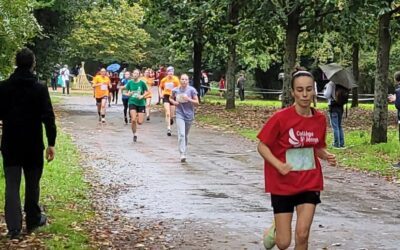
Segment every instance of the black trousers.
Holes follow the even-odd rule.
[[[63,89],[63,94],[65,94],[65,89],[67,89],[67,94],[69,95],[70,82],[71,81],[67,80],[65,82],[65,87],[61,88]]]
[[[53,82],[52,80],[51,84],[52,90],[55,91],[57,90],[57,82],[55,81]]]
[[[240,88],[239,88],[238,92],[239,94],[240,100],[243,101],[245,97],[244,96],[244,89]]]
[[[124,114],[124,118],[127,118],[128,102],[128,99],[122,98],[123,106],[124,106],[123,110]]]
[[[41,210],[39,205],[40,189],[40,181],[43,170],[43,162],[33,166],[4,166],[5,179],[6,183],[5,192],[5,218],[8,230],[22,230],[22,216],[20,194],[20,187],[22,172],[23,170],[25,181],[25,199],[24,210],[26,214],[26,223],[27,227],[38,224],[40,222],[41,214]]]

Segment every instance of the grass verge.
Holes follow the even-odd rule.
[[[56,148],[56,157],[54,161],[45,165],[41,183],[41,197],[40,202],[44,207],[45,212],[49,218],[49,225],[38,230],[37,234],[43,234],[45,237],[39,236],[40,240],[43,240],[47,248],[52,249],[63,249],[67,248],[74,249],[86,249],[90,248],[89,241],[89,235],[84,232],[81,227],[84,222],[89,220],[94,216],[90,211],[89,186],[84,180],[83,175],[83,171],[79,166],[79,152],[73,144],[70,137],[68,136],[59,129]],[[2,171],[0,178],[0,193],[4,195],[4,175]],[[0,199],[0,207],[4,207],[4,199]],[[21,194],[24,194],[24,185],[21,186]]]
[[[274,100],[252,99],[246,99],[243,101],[236,99],[235,105],[240,106],[254,106],[267,107],[265,106],[280,108],[282,103],[280,102],[282,101]],[[224,105],[225,103],[225,99],[218,97],[220,96],[214,95],[205,95],[204,99],[206,103],[215,104],[220,104]],[[373,103],[360,103],[359,106],[360,108],[372,111],[374,106]],[[328,109],[328,105],[326,101],[319,101],[317,104],[317,108],[325,110]],[[388,107],[389,110],[393,111],[397,110],[393,104],[389,104]],[[352,108],[351,107],[351,103],[348,103],[348,109]]]

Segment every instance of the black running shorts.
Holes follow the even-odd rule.
[[[145,106],[137,106],[133,104],[129,104],[129,108],[130,112],[132,110],[136,110],[137,113],[145,113]]]
[[[169,99],[170,95],[164,95],[163,98],[163,103],[170,103],[170,105],[173,105],[170,101]]]
[[[105,96],[100,98],[95,98],[96,100],[96,104],[101,104],[101,103],[103,99],[107,100],[108,98],[109,97]]]
[[[271,194],[271,204],[273,208],[274,214],[281,213],[293,213],[294,209],[297,205],[306,204],[306,203],[311,204],[317,205],[317,204],[321,203],[320,196],[320,192],[314,191],[308,191],[306,192],[305,192],[293,195],[277,195]]]

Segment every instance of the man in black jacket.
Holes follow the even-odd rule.
[[[55,118],[50,98],[47,87],[37,82],[36,76],[32,73],[35,66],[35,56],[31,50],[24,48],[16,56],[16,69],[10,78],[0,84],[0,118],[3,122],[3,130],[1,148],[6,185],[5,198],[5,217],[8,230],[8,236],[12,239],[16,239],[20,237],[22,226],[22,219],[21,204],[19,192],[21,179],[21,174],[23,169],[26,185],[24,210],[26,214],[26,228],[28,233],[41,226],[45,225],[47,220],[46,216],[42,214],[39,206],[40,186],[40,180],[42,175],[44,162],[43,155],[44,146],[43,139],[42,122],[45,126],[48,145],[45,155],[48,162],[54,159],[55,151],[56,129]]]

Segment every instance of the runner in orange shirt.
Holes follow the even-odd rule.
[[[105,123],[106,104],[109,94],[109,88],[111,87],[111,83],[110,79],[107,75],[106,69],[102,68],[99,74],[94,77],[92,86],[94,89],[95,96],[96,102],[99,118],[99,122]]]
[[[151,77],[151,72],[152,70],[148,68],[148,69],[145,70],[144,75],[144,77],[140,79],[144,81],[145,81],[148,89],[149,90],[147,95],[145,96],[146,100],[146,118],[148,122],[150,119],[150,107],[152,98],[152,94],[151,90],[153,85],[154,85],[154,79],[155,78]]]
[[[159,94],[163,102],[165,113],[165,117],[167,125],[167,135],[171,137],[171,126],[173,123],[173,119],[175,116],[175,106],[170,102],[169,97],[170,97],[172,93],[172,89],[173,89],[180,86],[180,82],[178,77],[174,75],[174,69],[171,65],[167,69],[167,76],[162,79],[160,84],[159,87]]]

